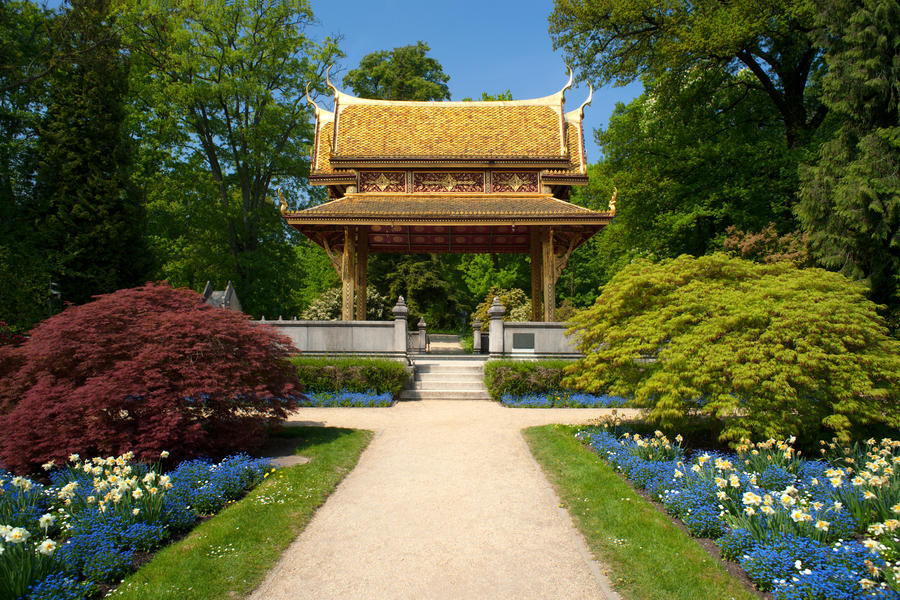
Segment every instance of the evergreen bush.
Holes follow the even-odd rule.
[[[371,392],[377,394],[390,393],[396,397],[405,386],[409,376],[403,363],[395,360],[368,358],[335,358],[325,357],[319,358],[298,356],[291,359],[297,370],[297,374],[305,389],[311,393],[340,392],[362,393]]]

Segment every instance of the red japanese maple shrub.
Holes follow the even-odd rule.
[[[201,455],[216,456],[238,450],[251,450],[264,440],[266,429],[284,419],[303,389],[287,356],[293,351],[290,340],[267,326],[251,323],[245,315],[204,304],[198,293],[158,283],[101,296],[84,305],[71,307],[38,325],[21,347],[1,349],[8,365],[18,365],[0,374],[0,464],[16,472],[28,472],[47,460],[65,461],[71,452],[85,456],[116,455],[131,450],[140,458],[156,460],[165,449],[174,460]]]

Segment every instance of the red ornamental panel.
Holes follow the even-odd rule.
[[[413,193],[428,192],[442,193],[455,192],[485,192],[485,174],[481,172],[413,172]]]
[[[371,172],[365,171],[360,173],[360,192],[397,192],[401,193],[406,192],[406,171]]]
[[[492,173],[492,192],[520,193],[535,193],[539,191],[538,184],[538,176],[536,172],[522,172],[496,171]]]

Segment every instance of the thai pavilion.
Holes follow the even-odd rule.
[[[572,77],[561,91],[542,98],[512,101],[389,101],[358,98],[334,89],[334,111],[315,106],[316,122],[309,183],[327,186],[331,201],[294,213],[282,202],[282,215],[289,224],[324,248],[343,281],[342,320],[365,320],[367,262],[369,253],[527,253],[531,260],[532,321],[555,321],[555,285],[572,251],[609,223],[615,214],[614,200],[606,212],[593,211],[568,202],[571,186],[587,185],[583,114],[591,96],[576,110],[564,112],[564,94],[572,85]]]

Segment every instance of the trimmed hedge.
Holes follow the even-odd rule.
[[[308,357],[296,356],[290,360],[296,367],[299,378],[308,393],[320,393],[353,392],[358,393],[373,392],[377,394],[390,393],[396,397],[405,386],[409,376],[402,362],[388,359],[360,358]]]
[[[493,400],[498,401],[505,395],[514,396],[522,396],[557,392],[566,389],[561,382],[565,374],[564,368],[574,363],[571,360],[521,360],[503,360],[489,361],[485,364],[484,371],[485,384]]]

